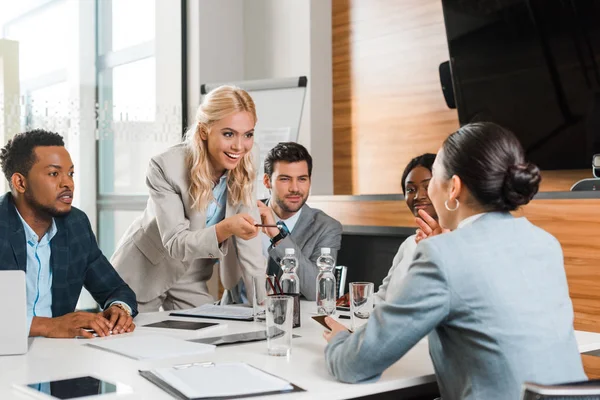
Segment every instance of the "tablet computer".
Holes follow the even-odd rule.
[[[39,382],[28,384],[14,384],[13,387],[18,390],[29,395],[34,398],[43,399],[60,399],[62,400],[91,398],[106,394],[128,394],[133,392],[132,388],[121,383],[115,383],[99,379],[93,376],[83,376],[65,379]]]
[[[145,325],[141,325],[141,327],[154,328],[180,329],[183,330],[197,330],[201,329],[216,326],[220,324],[216,323],[204,322],[191,321],[169,320],[164,320],[158,322]]]

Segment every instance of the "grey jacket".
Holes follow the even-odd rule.
[[[342,232],[342,226],[339,222],[320,210],[311,208],[305,204],[302,209],[300,216],[290,235],[283,239],[274,247],[269,247],[269,263],[279,263],[284,256],[286,248],[294,248],[299,262],[298,273],[300,280],[300,292],[308,300],[316,300],[316,277],[319,273],[315,262],[320,255],[322,247],[331,247],[331,255],[337,260],[337,253],[341,246]]]
[[[396,297],[391,301],[376,307],[367,324],[352,334],[344,332],[334,337],[325,350],[326,361],[330,372],[341,381],[356,382],[376,377],[400,358],[423,337],[429,334],[429,348],[443,400],[462,399],[518,399],[522,382],[527,381],[548,384],[586,379],[573,330],[573,310],[569,296],[560,244],[554,237],[533,225],[526,218],[515,218],[507,213],[488,213],[471,224],[451,232],[422,241],[417,247],[414,260]]]
[[[149,189],[149,198],[147,207],[142,215],[132,223],[122,238],[111,260],[115,268],[134,291],[139,302],[147,302],[158,297],[165,292],[180,279],[193,263],[204,271],[202,281],[210,280],[214,264],[219,260],[219,271],[221,282],[226,289],[235,286],[242,278],[248,288],[252,288],[252,277],[264,274],[265,260],[262,254],[260,237],[245,240],[232,236],[219,245],[216,238],[215,226],[206,227],[206,212],[193,209],[189,191],[189,173],[185,161],[187,149],[185,144],[178,144],[151,159],[147,174],[146,182]],[[248,207],[241,204],[233,205],[227,202],[225,218],[241,213],[249,213],[257,221],[261,220],[255,203]]]

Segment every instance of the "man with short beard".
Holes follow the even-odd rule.
[[[258,202],[259,210],[263,224],[273,225],[280,221],[285,224],[281,230],[277,228],[263,228],[263,250],[268,260],[267,273],[281,275],[279,263],[284,254],[286,248],[294,248],[299,262],[298,274],[300,279],[300,292],[308,300],[316,300],[316,277],[319,272],[315,262],[321,253],[321,248],[330,248],[332,257],[336,258],[341,245],[342,233],[342,225],[337,221],[320,210],[310,208],[306,203],[310,191],[312,168],[312,158],[305,147],[297,143],[289,142],[279,144],[270,150],[264,161],[264,172],[263,183],[271,192],[271,198]]]
[[[10,185],[11,191],[0,197],[0,270],[23,270],[26,275],[27,304],[29,335],[51,337],[93,337],[92,330],[99,336],[132,332],[135,328],[132,319],[137,313],[137,304],[135,294],[119,276],[99,249],[87,216],[81,211],[71,206],[74,189],[74,167],[61,135],[43,130],[34,130],[15,135],[0,152],[0,163],[4,174]],[[104,310],[100,313],[74,312],[82,287],[87,289]]]

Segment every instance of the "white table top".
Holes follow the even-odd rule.
[[[302,336],[292,340],[292,353],[289,358],[269,356],[266,351],[266,341],[218,347],[214,353],[198,356],[191,356],[149,361],[138,361],[83,345],[91,341],[114,340],[120,336],[88,340],[80,339],[57,339],[37,338],[31,339],[28,354],[17,356],[0,356],[0,399],[23,399],[30,398],[11,387],[16,383],[31,383],[87,375],[94,375],[109,381],[117,381],[132,386],[134,393],[126,395],[104,395],[101,399],[173,399],[168,394],[139,375],[138,370],[170,366],[184,363],[209,361],[218,362],[244,362],[285,379],[306,390],[306,392],[269,396],[268,399],[344,399],[400,389],[435,381],[434,369],[428,353],[427,340],[422,340],[401,359],[386,371],[378,382],[354,385],[337,382],[327,373],[323,353],[326,343],[322,336],[323,328],[309,317],[315,308],[312,303],[302,302],[303,315],[302,326],[294,330],[294,334]],[[207,320],[192,318],[168,317],[172,319],[214,322],[221,322],[227,325],[204,333],[200,331],[155,330],[139,326],[166,319],[168,313],[140,314],[135,320],[138,327],[135,332],[127,335],[162,334],[181,338],[210,337],[230,333],[255,331],[264,329],[264,323]],[[600,334],[585,332],[576,332],[580,351],[600,349]],[[340,320],[347,324],[349,320]]]

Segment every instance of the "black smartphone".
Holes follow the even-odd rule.
[[[331,328],[326,324],[325,319],[328,316],[326,315],[318,315],[310,317],[313,319],[324,327],[329,330],[331,330]]]

